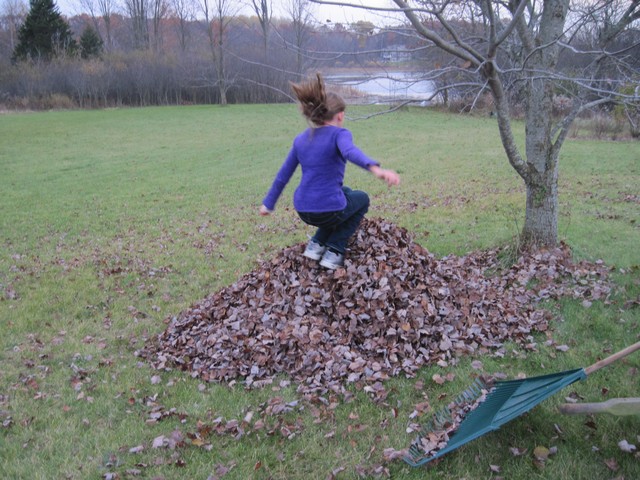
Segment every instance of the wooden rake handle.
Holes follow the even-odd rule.
[[[603,402],[595,403],[579,403],[575,404],[567,403],[559,405],[559,411],[564,414],[569,415],[583,414],[606,413],[612,414],[617,416],[632,415],[640,415],[640,398],[614,398]]]
[[[638,342],[604,359],[599,361],[592,365],[584,369],[587,376],[594,372],[638,350],[640,350],[640,342]]]

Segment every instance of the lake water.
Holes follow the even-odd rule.
[[[431,81],[419,79],[415,73],[407,72],[390,72],[373,75],[359,74],[345,74],[329,75],[325,77],[327,82],[336,85],[347,86],[357,90],[364,95],[378,97],[380,101],[403,100],[416,100],[428,101],[434,91],[434,86]]]

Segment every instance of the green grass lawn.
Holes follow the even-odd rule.
[[[204,384],[183,372],[156,372],[136,355],[148,338],[163,331],[166,321],[195,302],[233,282],[285,247],[305,240],[312,231],[298,220],[290,202],[294,185],[288,186],[272,217],[258,217],[257,210],[296,133],[306,127],[294,104],[274,106],[184,107],[29,113],[0,115],[0,415],[0,479],[91,479],[95,478],[234,479],[448,478],[571,479],[640,478],[640,456],[622,451],[617,443],[624,439],[640,448],[640,417],[567,417],[555,409],[573,391],[585,402],[640,395],[640,353],[619,362],[544,402],[529,414],[465,446],[426,468],[412,468],[399,460],[384,464],[383,449],[408,447],[414,436],[405,433],[413,407],[427,397],[434,406],[442,394],[454,395],[470,384],[473,358],[462,357],[456,366],[423,368],[418,378],[395,378],[385,384],[390,393],[385,405],[374,403],[366,392],[354,388],[352,401],[327,397],[329,405],[306,405],[287,382],[249,391],[241,385]],[[370,216],[386,218],[414,233],[417,241],[438,257],[512,244],[523,222],[525,188],[504,157],[495,120],[448,115],[422,109],[411,109],[348,124],[359,147],[402,176],[402,184],[393,190],[353,166],[348,169],[346,183],[371,193]],[[640,339],[640,160],[638,143],[569,140],[561,155],[559,234],[579,259],[602,260],[612,269],[617,288],[610,300],[586,307],[574,299],[548,305],[556,318],[551,336],[570,350],[560,353],[539,338],[535,353],[507,347],[505,356],[481,358],[486,372],[534,375],[585,366]],[[238,436],[228,431],[210,434],[204,446],[193,439],[205,427],[260,414],[276,396],[293,405],[289,414],[264,420],[293,426],[290,436],[280,427]],[[558,448],[543,465],[534,460],[535,447]],[[440,386],[431,380],[434,374],[455,373],[455,379]],[[347,112],[354,116],[369,113],[365,107]]]

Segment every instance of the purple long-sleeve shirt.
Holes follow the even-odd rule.
[[[378,162],[370,158],[354,145],[350,130],[328,125],[323,127],[306,129],[294,139],[293,145],[282,166],[278,172],[269,191],[263,201],[264,206],[273,211],[278,199],[299,164],[302,170],[301,180],[293,196],[294,208],[300,212],[327,212],[343,210],[346,206],[346,200],[342,189],[347,160],[367,170],[372,165],[380,166]]]

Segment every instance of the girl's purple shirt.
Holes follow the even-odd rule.
[[[350,130],[328,125],[321,127],[307,129],[295,138],[291,149],[277,174],[269,191],[263,201],[263,205],[270,210],[274,209],[277,201],[299,164],[302,170],[301,180],[293,196],[294,208],[301,212],[327,212],[343,210],[346,206],[346,200],[342,189],[347,160],[367,170],[372,165],[380,166],[378,162],[370,158],[354,145]]]

